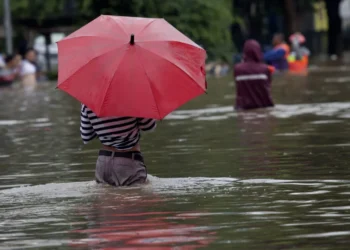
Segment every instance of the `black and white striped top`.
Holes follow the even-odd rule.
[[[98,137],[102,144],[106,146],[110,146],[122,150],[130,149],[138,144],[140,137],[140,131],[151,131],[155,129],[156,125],[156,121],[153,119],[144,118],[124,117],[108,117],[100,118],[86,106],[82,103],[81,114],[81,123],[80,128],[81,136],[85,144],[97,137]]]

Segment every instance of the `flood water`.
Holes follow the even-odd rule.
[[[79,137],[80,104],[55,88],[55,83],[41,84],[37,90],[25,90],[18,86],[0,90],[0,249],[155,249],[195,249],[284,250],[288,249],[313,250],[348,250],[350,242],[350,67],[322,66],[311,68],[308,76],[276,76],[273,85],[273,96],[277,104],[275,108],[238,113],[233,112],[233,83],[231,77],[209,80],[209,94],[192,101],[160,122],[156,132],[143,135],[142,146],[148,168],[150,183],[144,186],[129,188],[116,188],[97,185],[94,181],[94,170],[99,142],[84,146]]]

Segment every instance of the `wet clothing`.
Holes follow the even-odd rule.
[[[234,67],[234,75],[236,86],[236,98],[235,109],[253,109],[258,108],[269,107],[274,106],[271,96],[270,92],[271,78],[271,71],[269,68],[269,66],[263,63],[261,48],[258,42],[254,40],[248,40],[245,44],[243,53],[244,55],[243,62],[238,64]]]
[[[2,67],[1,69],[0,67],[0,86],[10,86],[13,82],[15,80],[16,76],[17,75],[16,70],[7,68],[6,67]]]
[[[4,59],[4,56],[0,54],[0,68],[2,68],[6,67],[6,63]]]
[[[140,139],[141,135],[140,131],[150,131],[155,129],[156,125],[156,121],[153,119],[144,118],[124,117],[108,117],[100,118],[94,113],[86,106],[82,103],[81,114],[81,124],[80,128],[81,136],[85,144],[97,137],[98,137],[103,145],[113,147],[120,150],[125,150],[130,149],[137,145]]]
[[[264,61],[273,66],[277,69],[277,70],[282,71],[288,70],[288,63],[287,59],[290,52],[290,49],[288,45],[284,43],[277,46],[273,49],[272,50],[265,53],[264,56]]]
[[[36,74],[36,69],[35,65],[31,62],[27,60],[23,60],[21,66],[20,74],[21,76],[22,77],[26,75],[32,74]]]
[[[309,57],[310,55],[310,51],[305,47],[300,45],[302,44],[298,41],[297,37],[294,37],[291,41],[292,47],[292,51],[289,56],[288,59],[289,61],[291,57],[292,61],[295,60],[301,61],[304,57]]]
[[[102,144],[108,147],[113,147],[119,150],[126,150],[134,148],[138,145],[142,131],[150,131],[155,129],[156,125],[155,119],[126,117],[108,117],[100,118],[86,106],[82,103],[81,114],[81,127],[80,125],[81,136],[84,142],[87,143],[94,138],[98,137]],[[106,150],[100,150],[96,165],[95,177],[98,183],[104,183],[116,186],[127,186],[135,184],[140,184],[145,182],[147,178],[147,172],[142,155],[139,151],[127,152],[117,152]]]
[[[147,178],[147,171],[146,167],[144,163],[143,157],[140,152],[114,152],[106,150],[100,150],[96,165],[95,178],[96,176],[96,182],[108,184],[114,186],[128,186],[136,184],[142,184],[146,182]]]

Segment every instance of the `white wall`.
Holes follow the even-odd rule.
[[[342,19],[343,25],[343,29],[349,29],[350,25],[350,0],[343,0],[340,5],[339,9],[339,13]]]

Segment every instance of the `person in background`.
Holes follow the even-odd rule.
[[[26,50],[24,54],[24,59],[22,62],[20,74],[22,82],[25,85],[35,85],[37,82],[37,74],[36,76],[37,71],[35,61],[36,63],[36,53],[34,49],[30,48]]]
[[[92,111],[86,105],[82,104],[81,113],[81,122],[80,131],[83,142],[87,143],[93,139],[98,137],[103,146],[99,153],[96,165],[95,177],[98,183],[105,183],[114,186],[128,186],[136,184],[142,184],[146,182],[147,178],[147,171],[142,154],[141,155],[139,142],[142,131],[153,131],[156,127],[156,122],[154,119],[127,117],[110,117],[100,118]]]
[[[46,81],[47,79],[46,73],[43,70],[42,64],[41,66],[37,61],[33,64],[36,66],[36,74],[37,80],[38,82],[42,81]]]
[[[284,71],[288,70],[288,63],[287,59],[290,52],[290,48],[284,39],[284,35],[280,33],[276,33],[273,38],[272,43],[274,47],[273,49],[269,51],[264,54],[264,61],[273,66],[276,70],[280,71]]]
[[[298,61],[302,60],[304,56],[309,57],[310,55],[310,50],[304,46],[302,46],[306,41],[305,37],[299,32],[297,32],[293,34],[289,37],[292,46],[292,50],[291,55]]]
[[[4,55],[0,54],[0,68],[4,68],[6,65],[4,58]]]
[[[18,77],[19,73],[19,66],[21,62],[21,56],[17,54],[13,55],[7,55],[4,60],[4,66],[0,68],[0,86],[8,86],[12,84],[14,80]]]
[[[236,85],[236,99],[235,108],[238,110],[254,109],[274,106],[274,104],[271,97],[270,90],[272,74],[273,69],[269,66],[263,63],[263,57],[260,44],[255,40],[247,40],[244,45],[243,54],[243,62],[235,65],[234,70],[234,77]]]

